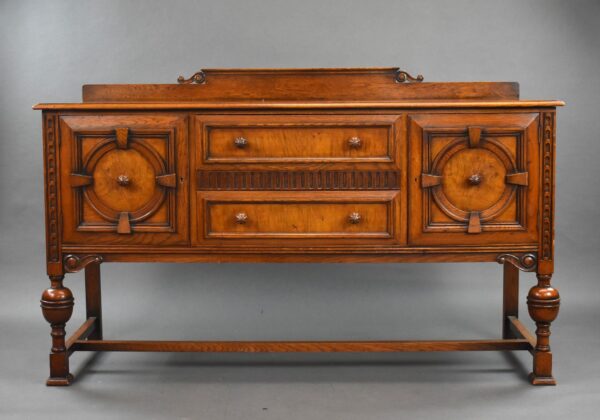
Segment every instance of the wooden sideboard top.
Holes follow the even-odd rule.
[[[121,103],[114,102],[92,103],[40,103],[33,106],[33,110],[193,110],[216,109],[310,109],[347,109],[352,108],[375,109],[391,109],[395,108],[414,109],[459,108],[517,108],[540,107],[551,107],[564,106],[565,102],[558,100],[528,100],[506,101],[441,100],[437,101],[388,101],[366,102],[361,101],[345,102],[328,101],[310,102],[289,101],[283,102],[278,101],[234,102],[167,102],[145,103],[141,102]]]
[[[187,79],[181,76],[176,84],[113,84],[83,85],[83,103],[43,103],[33,106],[37,110],[149,110],[172,109],[272,109],[417,108],[470,108],[543,107],[563,106],[565,102],[554,100],[519,100],[519,84],[514,82],[423,82],[422,76],[414,77],[396,67],[380,68],[314,69],[204,69]]]

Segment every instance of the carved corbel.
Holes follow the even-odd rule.
[[[520,270],[526,272],[532,272],[536,270],[537,264],[537,257],[533,254],[530,253],[519,256],[511,254],[502,254],[497,257],[497,262],[500,264],[504,264],[509,263],[511,264]]]
[[[69,273],[73,273],[78,272],[83,269],[88,265],[92,263],[101,263],[103,259],[100,255],[89,255],[82,257],[75,255],[70,254],[65,256],[63,261],[64,265],[65,271]]]

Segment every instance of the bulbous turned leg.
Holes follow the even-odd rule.
[[[550,325],[556,318],[558,314],[560,302],[560,297],[558,291],[550,285],[550,281],[552,276],[547,274],[537,274],[538,284],[530,289],[527,299],[529,314],[536,324],[536,329],[537,343],[534,351],[533,370],[529,377],[532,384],[537,385],[555,385],[556,381],[552,375],[552,354],[550,350],[549,340],[550,334]]]
[[[41,307],[44,318],[50,323],[51,327],[52,346],[50,356],[50,376],[47,381],[47,385],[54,386],[64,386],[68,385],[72,382],[73,378],[69,371],[69,359],[66,346],[65,337],[65,325],[72,315],[74,302],[73,296],[70,290],[62,285],[64,276],[50,276],[51,287],[43,292],[41,300]]]

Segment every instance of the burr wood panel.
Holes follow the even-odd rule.
[[[293,115],[285,116],[255,115],[213,115],[196,117],[200,145],[198,159],[203,166],[217,163],[242,164],[280,164],[323,162],[382,163],[389,167],[396,161],[396,128],[400,121],[398,115]]]
[[[392,241],[398,233],[397,223],[399,219],[398,193],[391,191],[360,192],[201,192],[197,194],[200,205],[198,216],[198,224],[200,243],[219,243],[225,245],[232,240],[251,240],[255,245],[279,243],[286,243],[306,246],[311,243],[316,245],[349,240],[353,242],[364,239],[367,243],[375,240]]]

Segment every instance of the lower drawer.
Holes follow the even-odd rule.
[[[197,192],[198,204],[198,243],[212,243],[222,241],[230,245],[239,242],[249,241],[259,243],[279,244],[283,242],[300,243],[304,246],[311,240],[317,243],[358,241],[363,242],[382,241],[389,242],[396,237],[399,216],[398,191],[299,192]]]

